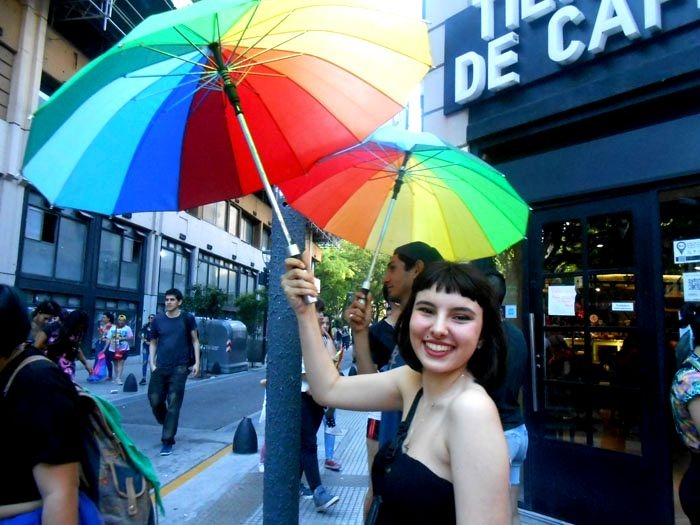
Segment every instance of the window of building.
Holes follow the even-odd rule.
[[[164,238],[161,243],[160,256],[160,271],[158,291],[162,294],[171,288],[177,288],[185,295],[189,288],[189,250],[182,245],[173,241]]]
[[[103,218],[102,225],[98,271],[98,284],[132,290],[137,290],[141,281],[141,257],[143,242],[143,238],[134,228],[115,223]]]
[[[226,215],[228,206],[228,202],[224,201],[206,205],[201,207],[201,219],[225,230],[227,226],[227,219]]]
[[[242,283],[239,293],[238,284],[238,276],[243,270],[241,266],[227,260],[206,253],[200,252],[198,264],[197,281],[202,286],[221,289],[228,294],[227,306],[232,306],[237,296],[246,292]]]
[[[33,191],[28,194],[28,203],[24,229],[24,237],[21,266],[22,272],[27,274],[72,281],[79,281],[83,279],[88,223],[86,216],[72,210],[51,209],[43,197]]]
[[[240,227],[239,238],[245,242],[254,246],[255,242],[255,231],[259,222],[251,216],[241,211],[240,223]]]
[[[267,226],[263,226],[262,229],[260,248],[261,250],[265,250],[267,251],[271,249],[271,230]]]
[[[240,214],[240,210],[236,206],[231,203],[229,203],[228,223],[227,232],[233,235],[238,235],[238,229]]]

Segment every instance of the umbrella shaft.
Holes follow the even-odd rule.
[[[223,90],[235,111],[236,115],[240,115],[242,112],[240,105],[240,99],[236,87],[224,62],[220,46],[218,42],[211,42],[208,46],[212,54],[217,67],[217,71],[223,82]]]
[[[271,205],[276,216],[288,245],[293,245],[291,237],[279,207],[258,152],[249,130],[245,117],[242,112],[237,114],[237,118],[241,127],[243,134],[248,145],[256,167],[260,178]]]
[[[406,171],[406,167],[411,152],[407,152],[405,156],[401,167],[399,170],[397,179],[395,183],[392,196],[378,239],[368,272],[367,277],[362,286],[362,288],[366,295],[370,288],[370,284],[380,249],[388,227],[389,221],[391,216],[403,182],[403,178]]]

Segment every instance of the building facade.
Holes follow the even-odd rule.
[[[53,207],[21,175],[22,158],[33,112],[41,102],[99,52],[120,36],[118,22],[128,30],[128,17],[97,18],[85,12],[71,25],[60,11],[67,9],[66,2],[4,0],[0,5],[0,191],[0,282],[13,285],[25,292],[28,308],[45,299],[52,299],[67,309],[83,308],[88,312],[96,325],[103,312],[124,313],[136,333],[150,312],[157,311],[167,288],[176,287],[186,293],[195,285],[223,289],[229,297],[225,308],[233,316],[233,302],[239,295],[255,292],[266,263],[262,253],[269,250],[272,219],[270,206],[261,194],[212,204],[181,212],[136,213],[109,217],[81,211]],[[106,173],[96,184],[110,184]],[[95,20],[107,28],[95,27]],[[151,14],[143,6],[142,15]]]
[[[510,269],[509,288],[517,290],[519,320],[530,340],[532,373],[524,400],[530,434],[530,449],[525,471],[523,508],[579,524],[626,523],[688,523],[677,502],[677,485],[689,458],[675,435],[670,415],[669,384],[675,371],[674,348],[679,338],[678,312],[683,302],[700,302],[700,154],[700,8],[696,1],[578,0],[574,2],[500,0],[477,3],[449,0],[424,3],[425,16],[430,22],[435,67],[424,83],[423,127],[476,154],[498,167],[532,207],[528,237],[514,249],[516,267]]]

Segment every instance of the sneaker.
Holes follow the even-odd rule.
[[[324,512],[334,505],[339,502],[339,497],[334,495],[329,494],[325,488],[321,485],[314,490],[313,495],[314,504],[316,508],[316,511],[320,513]]]
[[[139,383],[141,385],[146,385],[147,383],[147,382],[146,378],[142,378]]]
[[[314,495],[310,488],[304,484],[302,484],[304,483],[300,484],[300,497],[302,497],[305,499],[311,499]]]
[[[122,379],[117,379],[116,383],[119,385],[123,385],[123,383]]]
[[[333,459],[326,459],[324,463],[324,467],[327,469],[334,471],[339,471],[342,469],[342,465],[340,463]]]
[[[163,456],[167,456],[172,454],[173,445],[169,444],[164,444],[161,449],[160,451],[160,455]]]

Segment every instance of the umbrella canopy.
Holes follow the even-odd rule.
[[[416,133],[392,127],[385,127],[378,130],[359,145],[325,158],[315,165],[307,176],[289,181],[280,185],[288,203],[323,229],[362,247],[391,254],[396,247],[414,241],[423,241],[438,249],[445,258],[451,260],[472,260],[497,254],[524,238],[530,209],[501,173],[475,156],[449,145],[431,133]]]
[[[141,211],[178,210],[240,196],[268,187],[264,167],[272,184],[301,175],[319,158],[361,141],[375,128],[398,112],[431,64],[426,25],[422,21],[405,15],[401,0],[203,0],[185,8],[148,17],[114,47],[82,69],[35,112],[25,155],[23,174],[54,205],[111,214]]]

